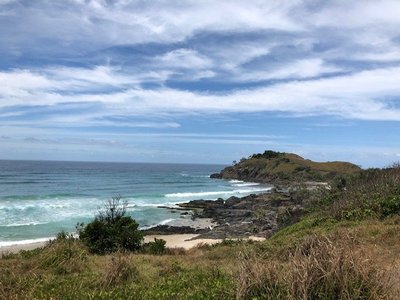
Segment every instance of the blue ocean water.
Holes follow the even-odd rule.
[[[270,188],[254,183],[247,183],[233,180],[229,181],[209,178],[209,174],[220,171],[224,166],[218,165],[160,164],[130,163],[63,162],[46,161],[0,161],[0,246],[43,240],[53,236],[62,229],[73,233],[78,222],[87,222],[94,218],[99,208],[103,206],[106,200],[114,196],[119,195],[128,202],[128,214],[135,218],[142,228],[167,223],[179,217],[179,215],[159,206],[173,206],[179,203],[195,199],[208,199],[227,198],[233,195],[242,196],[267,190]]]

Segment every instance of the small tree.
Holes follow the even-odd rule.
[[[120,250],[134,251],[140,249],[143,241],[143,233],[138,229],[139,225],[132,217],[124,215],[126,214],[127,203],[121,201],[121,197],[117,196],[109,200],[99,212],[93,221],[86,225],[82,223],[77,226],[79,237],[92,253],[101,254],[111,253]]]

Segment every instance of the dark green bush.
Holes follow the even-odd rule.
[[[140,249],[143,239],[143,234],[138,228],[139,226],[137,222],[129,216],[125,216],[126,210],[126,203],[121,203],[120,197],[114,197],[106,204],[104,210],[100,211],[93,221],[86,225],[82,224],[78,224],[78,231],[79,237],[92,253],[103,254],[115,252],[119,250],[134,251]]]
[[[261,158],[270,159],[279,157],[284,155],[286,153],[276,152],[271,150],[267,150],[263,152],[265,153],[260,154],[262,153],[253,154],[250,158],[260,159]]]
[[[147,253],[152,254],[158,255],[163,254],[166,252],[166,241],[162,239],[160,239],[154,238],[154,240],[153,242],[149,242],[143,245],[143,252]]]
[[[380,203],[381,211],[382,216],[385,217],[393,215],[398,214],[400,213],[400,195],[394,195],[390,197],[388,197],[385,199]]]

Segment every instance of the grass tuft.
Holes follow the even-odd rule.
[[[51,269],[56,274],[67,274],[72,273],[81,272],[85,269],[88,256],[88,252],[81,242],[71,236],[64,237],[59,237],[55,240],[51,242],[45,247],[43,248],[38,257],[41,267]]]
[[[110,260],[106,267],[101,280],[101,285],[107,288],[112,287],[132,281],[139,277],[139,272],[137,268],[133,263],[129,255],[120,252],[112,255]]]

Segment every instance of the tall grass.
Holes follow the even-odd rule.
[[[139,272],[137,268],[133,263],[130,256],[126,254],[122,253],[117,253],[112,255],[110,260],[105,269],[100,281],[101,285],[107,288],[132,281],[139,277]]]
[[[88,253],[86,249],[80,241],[76,239],[71,235],[62,232],[58,234],[57,239],[49,243],[40,253],[38,257],[39,262],[41,267],[53,270],[57,274],[67,274],[71,273],[80,272],[85,269],[88,256]]]
[[[330,214],[338,219],[362,219],[368,217],[377,217],[381,218],[400,213],[400,168],[399,164],[395,164],[387,169],[372,169],[363,171],[357,176],[350,179],[345,189],[333,203],[330,209]]]
[[[337,243],[329,236],[313,236],[305,239],[294,251],[290,253],[285,262],[273,260],[265,260],[253,255],[247,256],[241,261],[237,281],[236,299],[356,299],[394,299],[391,293],[391,279],[377,268],[363,253],[354,250],[346,244]]]

